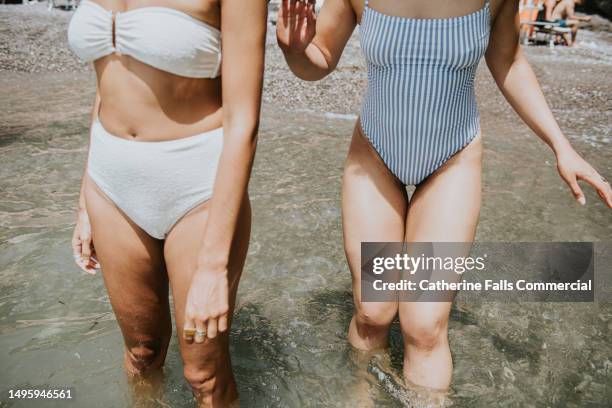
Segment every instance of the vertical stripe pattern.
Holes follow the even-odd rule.
[[[476,69],[488,46],[490,30],[489,0],[485,0],[485,4],[480,10],[464,16],[440,19],[412,19],[384,14],[370,8],[366,1],[360,28],[361,47],[367,63],[368,84],[360,116],[362,130],[392,173],[406,185],[419,184],[452,156],[468,144],[478,134],[480,123],[474,88]]]

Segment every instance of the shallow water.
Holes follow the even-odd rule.
[[[355,399],[367,395],[379,406],[411,405],[411,394],[398,385],[402,357],[401,336],[396,322],[391,333],[391,363],[360,358],[347,347],[346,332],[352,311],[349,274],[343,254],[340,221],[340,175],[354,120],[347,112],[328,112],[303,108],[288,110],[269,101],[264,107],[260,142],[250,189],[254,213],[251,246],[240,289],[232,336],[233,362],[243,405],[257,407],[359,406]],[[85,154],[87,114],[93,90],[91,74],[64,74],[42,75],[3,73],[0,82],[4,94],[0,102],[0,287],[0,406],[36,406],[7,400],[8,388],[73,387],[76,406],[103,407],[131,407],[129,391],[121,365],[122,341],[101,278],[83,275],[72,263],[70,245],[74,211]],[[612,399],[612,305],[608,303],[580,304],[469,304],[456,304],[451,315],[450,338],[455,364],[452,402],[459,407],[549,407],[607,406]],[[481,70],[478,79],[485,145],[484,203],[477,239],[484,241],[612,241],[612,217],[591,191],[587,191],[587,207],[578,207],[556,174],[551,155],[518,120],[492,86],[490,77]],[[610,61],[585,58],[583,64],[543,49],[532,50],[530,56],[567,134],[586,157],[610,179],[612,175],[610,143],[610,82],[604,80]],[[172,341],[166,365],[165,396],[155,406],[191,407],[191,393],[183,378],[176,340]],[[582,79],[569,77],[559,86],[559,72],[579,70]]]

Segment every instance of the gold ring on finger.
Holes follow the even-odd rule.
[[[196,334],[196,330],[193,328],[185,328],[183,331],[183,337],[187,340],[192,340],[195,334]]]

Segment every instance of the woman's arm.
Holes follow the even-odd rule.
[[[78,266],[84,271],[90,274],[94,275],[96,270],[99,266],[95,256],[95,252],[91,236],[91,229],[87,212],[84,193],[85,179],[87,172],[87,158],[86,160],[80,190],[77,213],[77,222],[73,233],[72,242],[72,247],[74,259]],[[100,105],[100,97],[97,89],[91,113],[89,129],[97,118]]]
[[[486,55],[486,62],[498,86],[505,97],[524,122],[546,143],[550,146],[557,158],[557,163],[560,174],[570,187],[575,197],[581,204],[585,204],[585,198],[576,180],[584,180],[593,186],[608,206],[612,208],[612,191],[609,184],[585,161],[576,153],[559,127],[544,97],[536,77],[523,53],[519,44],[519,31],[520,23],[518,15],[518,2],[511,0],[504,0],[494,21],[489,45]]]
[[[315,0],[283,0],[279,12],[277,24],[277,38],[279,46],[283,52],[288,65],[294,74],[302,79],[311,81],[320,80],[334,70],[351,35],[356,25],[356,16],[349,0],[326,0],[317,19],[315,12]]]
[[[228,321],[228,293],[227,270],[231,247],[241,206],[246,193],[255,152],[260,110],[264,64],[265,40],[267,21],[267,0],[221,0],[222,56],[222,91],[224,143],[215,181],[203,243],[198,260],[198,268],[192,280],[186,307],[186,327],[205,327],[209,338],[214,338],[218,331],[226,331]]]
[[[96,93],[94,99],[92,110],[90,114],[90,120],[89,127],[90,131],[95,120],[97,120],[99,110],[101,101],[98,89],[96,89]],[[86,209],[84,195],[84,180],[87,173],[87,159],[86,159],[84,171],[81,183],[79,200],[78,205],[78,210],[81,211],[81,210],[85,211]],[[88,153],[89,151],[89,147],[90,141],[88,144]],[[91,138],[91,134],[89,138]]]
[[[591,17],[589,16],[579,16],[575,14],[575,4],[572,0],[567,6],[566,11],[566,20],[574,20],[587,22],[591,21]]]

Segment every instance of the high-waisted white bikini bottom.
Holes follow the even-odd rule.
[[[108,133],[98,120],[92,124],[88,164],[88,175],[105,194],[114,202],[116,206],[136,224],[154,238],[163,239],[179,219],[192,209],[209,199],[212,195],[214,181],[223,144],[223,129],[219,128],[205,133],[174,140],[154,142],[134,141],[121,138]]]

